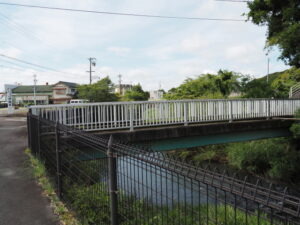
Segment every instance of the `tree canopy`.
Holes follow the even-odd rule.
[[[131,90],[126,91],[126,92],[122,99],[125,101],[147,101],[149,98],[150,97],[149,92],[145,92],[142,88],[140,84],[139,84],[132,86]]]
[[[266,46],[269,47],[274,46],[278,46],[281,51],[280,59],[281,59],[286,63],[292,66],[300,67],[300,0],[254,0],[247,3],[250,10],[248,14],[248,18],[255,24],[260,25],[266,25],[268,28],[267,35],[267,39]]]
[[[233,92],[239,92],[241,88],[241,83],[240,78],[242,78],[242,75],[231,71],[223,70],[219,70],[217,74],[206,74],[199,76],[195,79],[189,78],[184,81],[179,87],[170,89],[164,96],[167,99],[187,99],[208,98],[226,98]]]
[[[77,90],[78,92],[78,97],[80,98],[89,100],[91,102],[101,102],[116,101],[119,99],[118,98],[114,92],[114,85],[110,79],[109,77],[106,77],[93,84],[85,85],[80,85]]]

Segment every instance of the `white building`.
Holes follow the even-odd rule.
[[[150,91],[150,96],[149,100],[151,101],[155,100],[159,100],[163,99],[164,92],[161,90],[157,90],[153,91]]]

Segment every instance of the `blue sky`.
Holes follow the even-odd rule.
[[[265,75],[267,71],[267,52],[264,48],[266,28],[253,25],[249,22],[231,22],[209,21],[179,20],[132,17],[41,10],[0,5],[0,53],[67,72],[67,74],[29,68],[21,68],[11,64],[0,56],[0,92],[6,83],[21,83],[25,85],[33,84],[33,74],[37,74],[39,84],[54,83],[60,80],[75,82],[82,84],[88,82],[88,57],[97,57],[97,63],[94,81],[101,77],[108,75],[115,83],[118,79],[118,74],[122,74],[124,83],[141,83],[145,90],[153,90],[158,89],[159,85],[166,90],[178,85],[187,78],[209,72],[215,72],[222,68],[251,75],[257,77]],[[212,0],[187,0],[183,1],[159,0],[148,1],[144,0],[56,0],[49,1],[43,0],[16,0],[11,2],[25,4],[31,4],[92,10],[121,12],[125,13],[156,14],[175,16],[180,16],[241,19],[243,13],[247,11],[246,3],[219,2]],[[278,51],[275,47],[270,53],[270,73],[288,68],[283,62],[277,60]]]

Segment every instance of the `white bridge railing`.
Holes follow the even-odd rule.
[[[300,98],[300,83],[297,83],[297,84],[291,87],[290,90],[289,94],[289,98]]]
[[[265,118],[285,116],[293,116],[296,110],[300,108],[300,99],[241,99],[237,100],[185,100],[171,101],[137,102],[119,102],[99,103],[77,104],[34,106],[30,107],[32,114],[41,116],[42,118],[49,119],[53,121],[57,121],[63,124],[76,127],[80,129],[89,131],[96,130],[121,129],[127,128],[131,130],[139,127],[162,126],[178,124],[182,124],[187,125],[193,123],[197,123],[219,121],[227,121]]]

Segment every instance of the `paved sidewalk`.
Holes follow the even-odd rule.
[[[25,162],[26,158],[24,151],[27,145],[27,136],[26,119],[21,117],[17,118],[9,117],[0,117],[0,225],[58,225],[59,223],[57,217],[52,212],[49,202],[42,194],[41,188],[36,184],[28,169]]]

